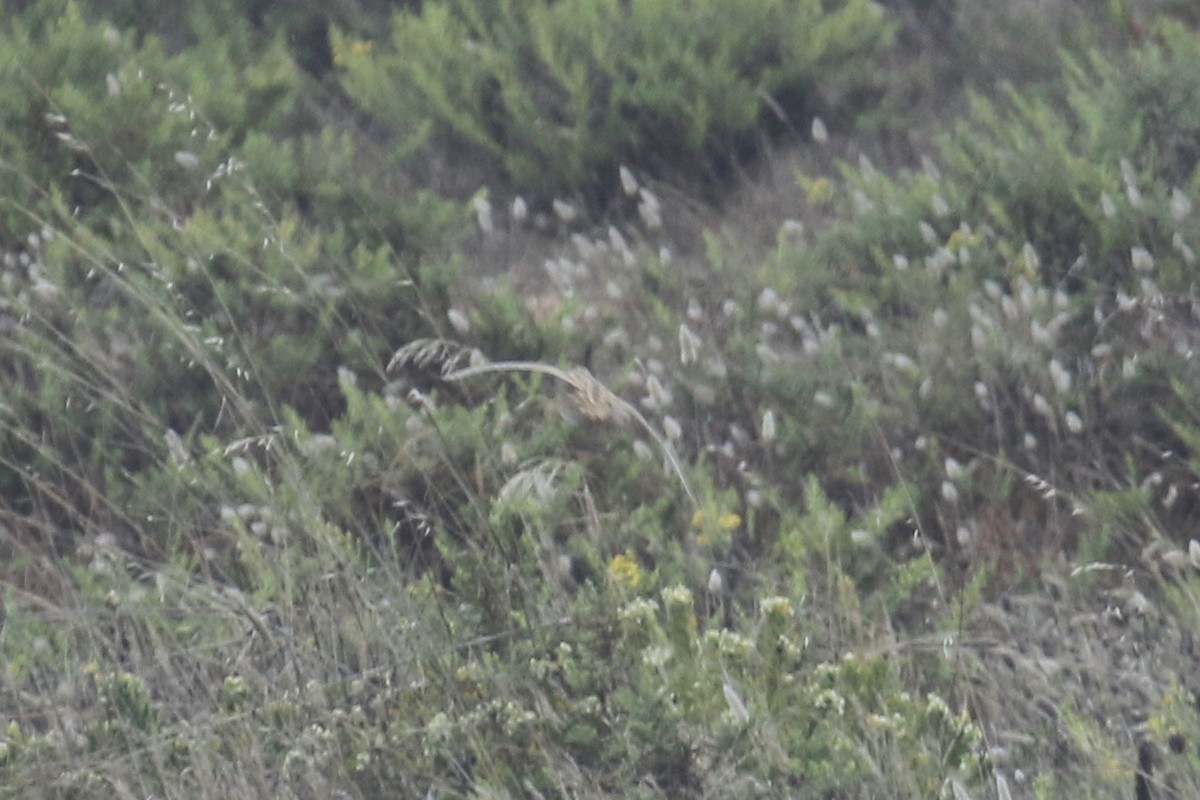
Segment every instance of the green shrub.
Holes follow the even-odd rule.
[[[788,113],[796,125],[827,99],[846,94],[871,81],[874,60],[888,41],[891,28],[872,4],[855,0],[830,4],[809,0],[749,0],[730,13],[728,4],[709,1],[684,5],[660,0],[594,0],[482,2],[456,0],[425,3],[419,13],[398,11],[387,42],[369,42],[342,35],[334,36],[334,55],[344,72],[343,85],[358,104],[405,135],[421,136],[432,123],[439,134],[450,133],[501,165],[517,188],[543,198],[572,189],[596,189],[623,162],[658,171],[705,170],[746,143],[768,108]]]

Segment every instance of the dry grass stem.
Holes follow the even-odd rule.
[[[669,443],[634,406],[613,393],[586,368],[581,366],[564,369],[540,362],[526,361],[507,361],[479,364],[452,371],[443,370],[442,377],[448,381],[458,381],[489,373],[527,372],[548,375],[570,386],[573,391],[572,396],[579,411],[588,419],[623,424],[635,421],[655,442],[662,451],[693,506],[698,506],[698,502],[677,456]]]
[[[413,367],[420,369],[437,369],[441,375],[445,376],[465,366],[485,360],[477,349],[467,347],[451,340],[430,338],[423,338],[414,340],[398,350],[388,364],[387,371],[391,372],[398,368]]]

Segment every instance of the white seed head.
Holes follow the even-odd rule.
[[[1181,254],[1186,264],[1191,265],[1195,263],[1196,257],[1192,248],[1186,243],[1181,234],[1177,232],[1172,236],[1172,245],[1175,250]]]
[[[663,426],[664,432],[670,441],[678,441],[682,436],[682,428],[679,422],[672,416],[666,414],[663,418]]]
[[[946,201],[939,195],[935,194],[931,200],[933,215],[938,218],[944,218],[950,214],[950,208]]]
[[[1143,205],[1143,199],[1140,191],[1135,184],[1130,183],[1126,187],[1126,197],[1131,206],[1136,209],[1141,209]]]
[[[490,202],[484,195],[478,195],[472,201],[472,205],[476,215],[477,224],[483,233],[487,234],[491,234],[495,232],[492,207]]]
[[[1022,257],[1027,271],[1032,274],[1037,274],[1040,268],[1040,257],[1031,243],[1026,242],[1022,249]]]
[[[781,302],[777,293],[771,287],[766,287],[760,293],[757,300],[757,305],[760,311],[766,314],[773,314],[779,306]]]
[[[1039,393],[1035,393],[1032,399],[1033,405],[1035,412],[1047,419],[1052,421],[1054,417],[1054,413],[1052,407],[1043,395]]]
[[[749,722],[751,717],[748,710],[737,691],[729,681],[725,681],[722,688],[731,716],[740,724],[745,724]]]
[[[691,330],[686,324],[680,324],[679,330],[680,362],[685,366],[696,362],[698,358],[701,341],[698,335]]]
[[[940,239],[934,227],[923,220],[918,223],[918,227],[922,238],[929,247],[937,247],[940,243]]]
[[[510,211],[513,221],[519,224],[524,222],[528,217],[528,207],[524,198],[517,196],[512,202]]]
[[[471,324],[466,314],[458,308],[452,308],[448,310],[447,315],[450,324],[459,335],[466,335],[471,329]]]
[[[1070,391],[1072,384],[1072,379],[1070,374],[1061,364],[1057,359],[1051,359],[1049,366],[1050,376],[1056,392],[1061,395]]]
[[[772,409],[767,409],[762,416],[761,427],[761,438],[764,443],[770,443],[775,440],[777,433],[777,424],[775,415]]]
[[[1192,203],[1185,193],[1177,187],[1174,187],[1171,194],[1170,203],[1171,214],[1175,220],[1181,221],[1189,215],[1192,209]]]
[[[713,594],[718,594],[723,590],[724,582],[720,570],[715,567],[712,568],[708,577],[707,586],[708,591]]]
[[[174,153],[174,159],[178,165],[188,170],[193,170],[199,167],[200,163],[200,159],[198,155],[190,151],[181,150]]]
[[[1103,192],[1100,197],[1100,204],[1102,212],[1106,218],[1113,219],[1117,214],[1118,210],[1114,200],[1107,192]]]
[[[811,127],[811,134],[814,141],[819,144],[823,145],[827,143],[829,139],[829,135],[826,124],[820,117],[814,117]]]
[[[671,394],[664,386],[656,374],[651,374],[647,377],[646,386],[648,394],[656,408],[663,408],[669,405],[673,399]]]
[[[957,481],[961,479],[965,472],[964,467],[957,460],[952,457],[946,457],[944,464],[944,468],[947,478],[952,481]]]
[[[619,176],[622,187],[625,194],[632,197],[638,193],[639,186],[638,182],[630,169],[623,165],[619,166]]]
[[[641,200],[638,206],[639,215],[648,229],[653,230],[657,230],[662,227],[661,206],[656,196],[648,190],[643,188],[639,192]]]
[[[1148,272],[1154,270],[1155,262],[1153,255],[1145,248],[1140,246],[1133,246],[1130,252],[1132,265],[1135,270],[1143,272]]]
[[[555,215],[564,223],[569,223],[575,220],[578,214],[577,209],[571,204],[560,199],[555,199],[552,204]]]

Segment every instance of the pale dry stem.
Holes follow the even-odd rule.
[[[563,369],[542,362],[520,361],[507,361],[481,364],[445,373],[442,377],[448,381],[459,381],[487,373],[529,372],[548,375],[568,385],[574,390],[572,395],[578,409],[585,417],[597,421],[609,421],[621,424],[636,422],[654,441],[663,453],[693,506],[698,506],[698,502],[678,458],[670,444],[635,407],[612,392],[585,367],[579,366]]]

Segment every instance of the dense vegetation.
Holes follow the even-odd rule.
[[[459,0],[169,4],[0,1],[0,519],[0,797],[1119,797],[1200,788],[1200,726],[1186,633],[1200,621],[1200,374],[1196,252],[1200,244],[1200,21],[1189,3],[994,4],[978,0]],[[1151,675],[1120,662],[1136,708],[1116,715],[1098,697],[1108,673],[1063,669],[1034,704],[1005,694],[1052,659],[1031,652],[1034,599],[1047,591],[1100,661],[1113,639],[1179,644]]]

